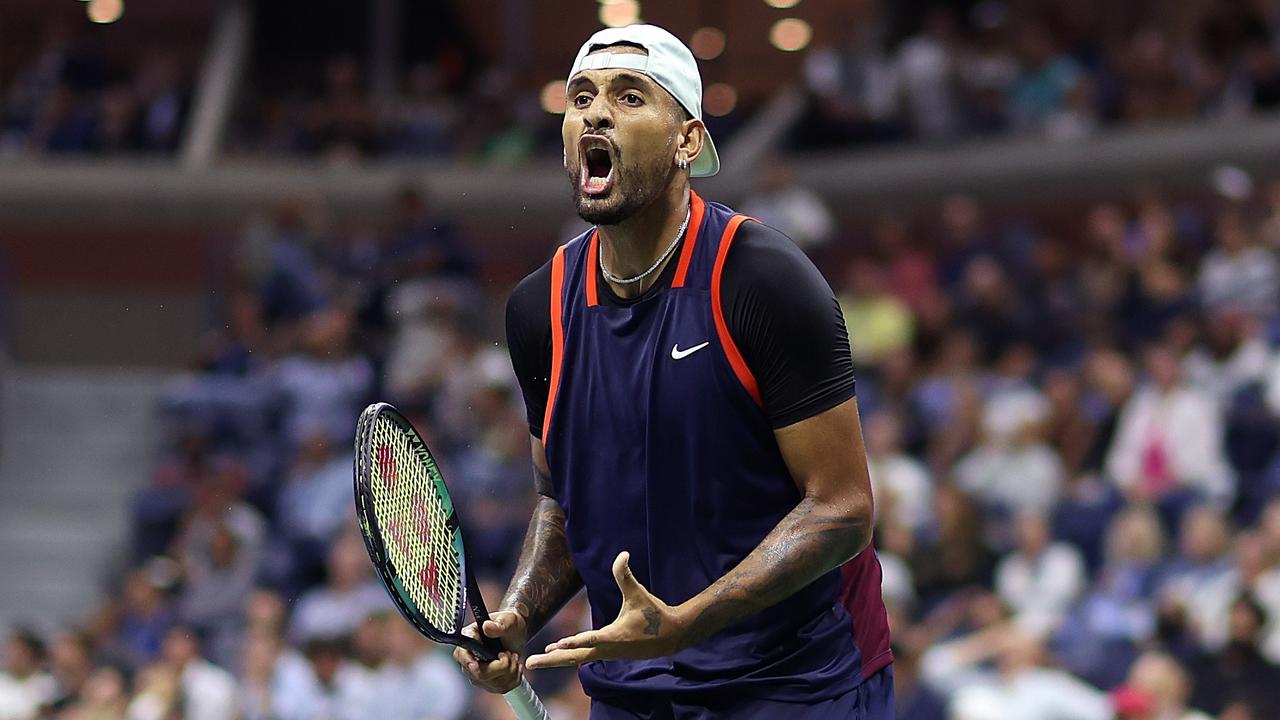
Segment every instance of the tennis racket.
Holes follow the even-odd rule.
[[[490,619],[475,579],[467,564],[460,524],[444,480],[427,445],[408,420],[388,403],[376,403],[365,409],[357,424],[354,479],[355,503],[366,548],[383,584],[402,615],[421,633],[435,642],[464,647],[485,663],[496,659],[502,648],[498,639],[485,637],[481,642],[461,634],[468,606],[478,625]],[[503,695],[521,720],[549,720],[549,715],[524,677],[518,687]]]

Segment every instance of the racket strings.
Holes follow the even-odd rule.
[[[438,487],[438,470],[424,447],[391,420],[379,417],[371,430],[370,483],[374,514],[382,531],[387,557],[404,591],[431,625],[442,632],[457,632],[461,598],[460,559],[454,529],[448,525],[451,509]]]

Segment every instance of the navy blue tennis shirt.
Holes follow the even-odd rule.
[[[659,598],[675,606],[705,589],[743,560],[802,498],[774,439],[773,429],[810,417],[851,398],[854,390],[847,336],[830,288],[794,244],[780,233],[692,193],[689,232],[656,285],[630,302],[614,297],[598,271],[599,237],[592,231],[560,247],[551,263],[521,283],[508,306],[508,340],[529,411],[531,430],[544,441],[554,496],[565,512],[568,546],[588,593],[594,628],[609,624],[620,610],[621,596],[610,569],[618,552],[628,550],[635,577]],[[841,568],[832,571],[773,606],[665,659],[594,662],[579,668],[584,690],[595,699],[640,693],[683,694],[724,691],[771,699],[809,703],[842,695],[892,662],[878,559],[870,547]],[[801,299],[814,299],[795,323],[769,313],[768,305],[788,303],[776,292],[755,293],[725,275],[743,264],[729,254],[737,236],[748,232],[759,256],[775,258],[767,270]],[[541,294],[541,309],[529,306]]]

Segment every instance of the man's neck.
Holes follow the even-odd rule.
[[[691,197],[688,182],[681,182],[653,201],[650,205],[618,224],[599,227],[601,237],[600,250],[606,267],[613,276],[629,278],[646,272],[671,244],[690,207]],[[636,297],[649,288],[662,274],[662,268],[656,268],[653,273],[637,283],[621,285],[606,281],[615,294],[622,299]],[[664,265],[672,261],[674,255],[665,260]]]

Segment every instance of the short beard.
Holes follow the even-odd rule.
[[[609,226],[621,223],[648,206],[663,193],[674,168],[664,173],[665,167],[653,167],[643,171],[640,167],[630,166],[620,175],[608,197],[597,199],[586,196],[581,190],[581,168],[570,170],[569,177],[573,190],[577,214],[586,222],[598,226]],[[622,178],[630,178],[631,182],[624,182]]]

